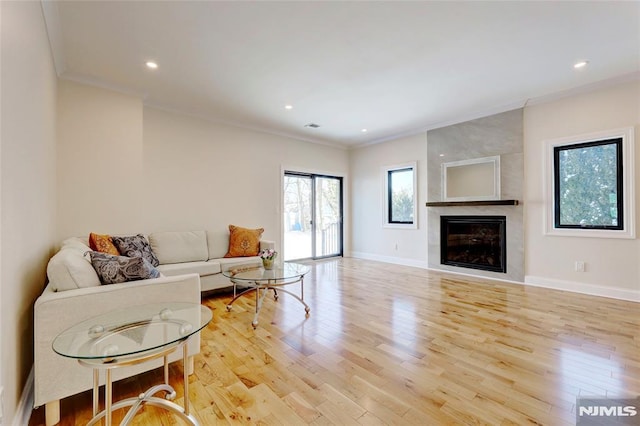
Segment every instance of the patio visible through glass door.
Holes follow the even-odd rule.
[[[284,260],[316,259],[326,257],[342,255],[342,178],[337,177],[291,172],[285,172],[284,181],[284,204],[283,208],[284,216],[284,243],[283,256]]]

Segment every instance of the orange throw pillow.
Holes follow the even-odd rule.
[[[112,239],[109,235],[105,235],[90,233],[89,240],[89,244],[91,249],[98,252],[101,252],[117,256],[121,256],[120,255],[119,251],[113,243]]]
[[[250,229],[229,225],[230,236],[229,239],[229,248],[227,254],[223,257],[227,258],[232,257],[240,257],[257,256],[260,248],[260,240],[264,230],[263,228],[255,229]]]

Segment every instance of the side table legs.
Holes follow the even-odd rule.
[[[93,417],[87,426],[97,425],[104,416],[106,426],[112,426],[112,412],[118,409],[131,406],[120,424],[122,426],[128,425],[142,406],[146,404],[163,408],[176,414],[186,422],[195,426],[199,426],[198,421],[189,412],[190,408],[189,393],[189,370],[188,347],[186,342],[182,342],[183,354],[184,390],[183,407],[169,400],[175,399],[176,394],[175,390],[169,385],[168,362],[168,356],[164,355],[164,375],[165,383],[154,386],[137,397],[128,398],[112,404],[112,381],[111,368],[105,368],[105,409],[99,413],[99,367],[94,367],[93,376],[94,381],[93,396]],[[165,398],[160,398],[153,395],[159,392],[165,392]]]

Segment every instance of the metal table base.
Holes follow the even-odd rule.
[[[81,365],[93,368],[93,417],[86,426],[91,426],[99,423],[104,417],[106,426],[112,426],[112,414],[114,410],[130,406],[130,408],[120,424],[122,426],[128,425],[140,409],[146,404],[162,408],[172,412],[180,417],[186,422],[195,426],[199,426],[199,423],[194,416],[190,414],[189,399],[188,360],[187,339],[172,347],[150,353],[144,353],[137,357],[131,357],[125,361],[110,365],[108,361],[96,362],[85,360],[78,360]],[[154,386],[137,397],[133,397],[112,403],[112,383],[111,370],[118,367],[136,364],[154,359],[164,357],[164,384]],[[183,350],[183,364],[184,388],[183,407],[171,401],[175,398],[176,392],[169,384],[168,355],[178,349],[181,345]],[[99,412],[99,370],[105,370],[105,409]],[[153,395],[163,391],[166,397],[160,398]]]
[[[250,292],[255,291],[256,299],[255,313],[252,323],[253,329],[257,328],[259,314],[263,304],[263,302],[269,290],[274,290],[274,300],[278,301],[278,291],[286,293],[290,295],[304,305],[306,317],[310,312],[310,308],[304,300],[304,278],[302,275],[299,279],[282,283],[276,284],[277,280],[267,280],[267,282],[254,281],[253,283],[245,281],[241,284],[249,284],[251,287],[237,294],[237,284],[235,280],[231,279],[233,286],[233,298],[227,305],[227,311],[231,311],[233,303],[242,296]],[[282,286],[292,284],[299,281],[300,283],[300,296],[282,288]]]

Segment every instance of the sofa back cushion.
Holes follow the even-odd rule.
[[[207,230],[208,253],[208,259],[219,259],[224,257],[228,250],[229,246],[229,231],[225,229],[224,230],[208,231]]]
[[[168,264],[199,261],[206,261],[208,257],[207,237],[205,231],[185,231],[183,232],[161,232],[153,233],[148,236],[149,242],[153,251],[161,264]]]
[[[100,280],[89,259],[79,247],[62,246],[64,247],[51,258],[47,266],[47,274],[50,284],[55,291],[61,291],[74,289],[78,288],[100,286]],[[88,251],[90,247],[84,246]]]
[[[89,243],[88,238],[84,237],[70,237],[62,241],[60,249],[67,248],[74,248],[80,251],[84,254],[85,252],[90,251]]]

